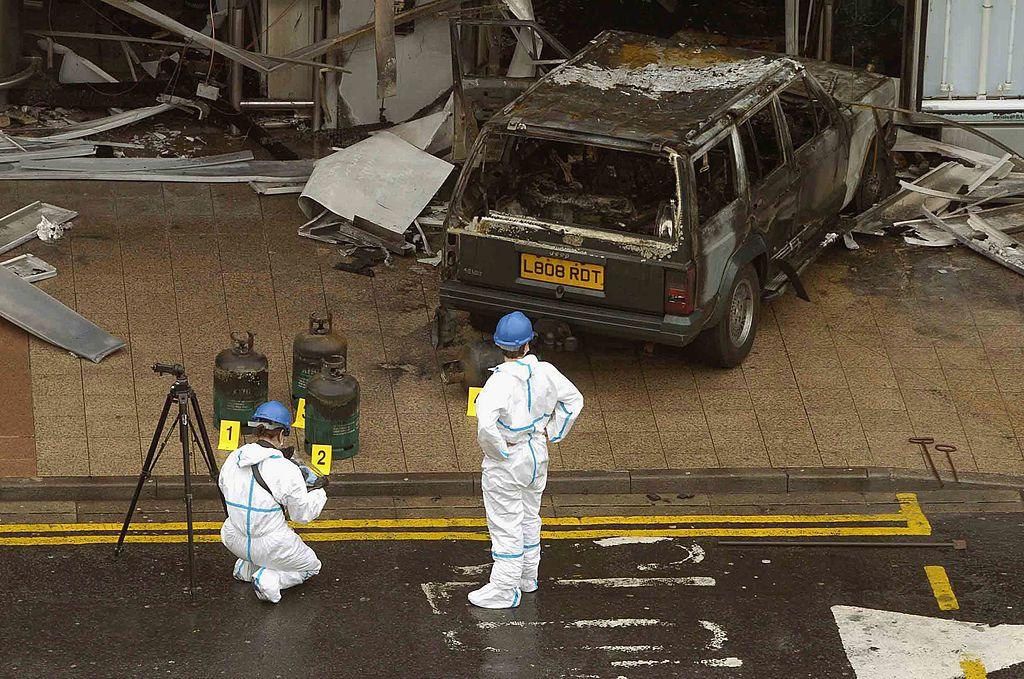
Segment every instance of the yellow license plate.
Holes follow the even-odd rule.
[[[574,287],[603,291],[604,287],[604,266],[600,265],[540,256],[523,253],[521,255],[520,274],[521,278]]]

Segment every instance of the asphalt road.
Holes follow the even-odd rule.
[[[966,537],[970,550],[906,548],[724,547],[715,539],[668,538],[654,543],[598,544],[593,540],[545,540],[541,588],[513,611],[484,611],[467,605],[464,594],[486,578],[487,542],[387,541],[322,542],[313,545],[326,567],[319,577],[286,593],[277,607],[257,601],[250,586],[231,580],[232,559],[219,544],[199,544],[197,560],[201,590],[193,604],[186,593],[185,545],[134,544],[116,561],[110,545],[0,546],[0,677],[306,677],[695,677],[807,679],[984,676],[999,679],[1024,676],[1024,664],[997,668],[1024,654],[1024,627],[969,627],[909,617],[883,623],[885,643],[862,641],[854,629],[844,647],[836,617],[869,627],[877,611],[988,624],[1024,624],[1024,514],[994,514],[933,519],[934,541]],[[942,611],[923,567],[944,566],[960,610]],[[949,651],[965,654],[963,674],[941,674],[927,665]],[[856,673],[848,655],[860,653],[863,667]],[[929,634],[933,624],[949,633]]]

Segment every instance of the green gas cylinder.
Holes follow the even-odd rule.
[[[321,372],[309,380],[306,390],[305,431],[305,451],[311,456],[313,445],[330,445],[332,460],[352,458],[359,452],[359,385],[357,379],[346,372],[344,360],[333,358],[324,362]]]
[[[241,422],[243,431],[250,431],[245,426],[256,407],[268,400],[268,360],[264,355],[254,350],[254,335],[251,331],[244,334],[232,332],[231,337],[233,346],[220,352],[215,359],[213,388],[214,392],[214,429],[219,431],[221,419]]]
[[[333,315],[329,312],[325,315],[314,312],[310,314],[308,330],[297,335],[293,341],[292,386],[292,406],[298,413],[300,399],[305,398],[309,380],[320,372],[324,361],[334,356],[342,362],[342,369],[346,368],[347,348],[347,340],[333,331]]]

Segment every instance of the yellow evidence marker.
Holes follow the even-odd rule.
[[[303,397],[298,400],[295,417],[292,427],[303,429],[305,428],[305,407],[306,403]]]
[[[332,445],[314,444],[311,449],[311,458],[310,462],[314,469],[322,475],[330,475],[332,459]]]
[[[480,387],[469,387],[468,394],[467,417],[476,417],[476,407],[475,403],[477,398],[482,390]]]
[[[233,451],[239,446],[241,431],[240,421],[222,420],[220,426],[218,446],[218,450]]]

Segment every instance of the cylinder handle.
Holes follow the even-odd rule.
[[[326,335],[330,333],[332,329],[333,319],[333,313],[329,311],[325,314],[318,312],[311,312],[309,320],[309,333],[316,335]]]
[[[250,331],[246,331],[244,334],[240,332],[231,332],[230,335],[236,353],[243,354],[249,353],[253,350],[255,334]]]

